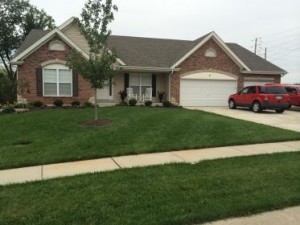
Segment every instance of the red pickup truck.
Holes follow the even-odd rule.
[[[290,105],[289,96],[285,88],[279,85],[278,86],[274,85],[270,86],[254,85],[256,86],[248,86],[241,89],[238,93],[230,95],[228,99],[228,105],[230,109],[234,109],[237,107],[247,107],[251,109],[256,113],[260,112],[265,109],[272,109],[279,113],[283,113]]]

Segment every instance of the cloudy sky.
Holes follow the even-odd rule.
[[[211,31],[215,31],[225,42],[235,42],[253,51],[254,47],[254,39],[258,38],[258,52],[262,57],[267,47],[267,59],[289,72],[283,79],[284,83],[300,83],[300,0],[250,0],[246,1],[238,0],[128,0],[114,0],[114,3],[119,7],[119,11],[115,15],[115,20],[111,25],[112,34],[121,35],[193,40]],[[79,16],[82,8],[87,0],[30,0],[31,3],[39,8],[43,8],[46,12],[54,18],[57,26],[61,24],[72,16]]]

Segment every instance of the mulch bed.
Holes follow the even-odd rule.
[[[85,127],[92,127],[105,126],[111,123],[111,121],[106,119],[100,119],[96,120],[92,119],[93,120],[87,120],[80,123],[80,126]]]

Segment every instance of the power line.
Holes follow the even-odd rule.
[[[266,37],[273,36],[283,33],[289,32],[295,30],[300,30],[300,27],[297,27],[290,29],[278,32],[269,34],[268,35],[260,36],[261,38]]]

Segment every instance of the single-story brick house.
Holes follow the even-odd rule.
[[[153,102],[158,102],[157,91],[166,92],[166,99],[183,106],[222,106],[227,105],[227,99],[228,95],[247,85],[269,83],[275,82],[280,83],[281,77],[287,72],[237,44],[233,43],[225,43],[215,32],[211,32],[193,41],[119,36],[112,35],[109,40],[109,47],[114,49],[117,53],[118,72],[113,79],[113,85],[107,88],[98,91],[99,102],[110,103],[116,103],[120,101],[120,96],[118,92],[124,90],[128,87],[132,87],[140,98],[144,92],[146,87],[152,88]],[[83,56],[88,58],[88,43],[79,31],[73,17],[60,26],[50,31],[32,30],[16,53],[11,63],[17,66],[18,79],[25,79],[29,81],[30,87],[30,93],[25,93],[19,98],[30,102],[38,100],[50,105],[54,99],[59,98],[68,103],[77,100],[81,102],[93,101],[94,93],[88,82],[75,72],[66,67],[66,56],[72,48],[80,52]]]

